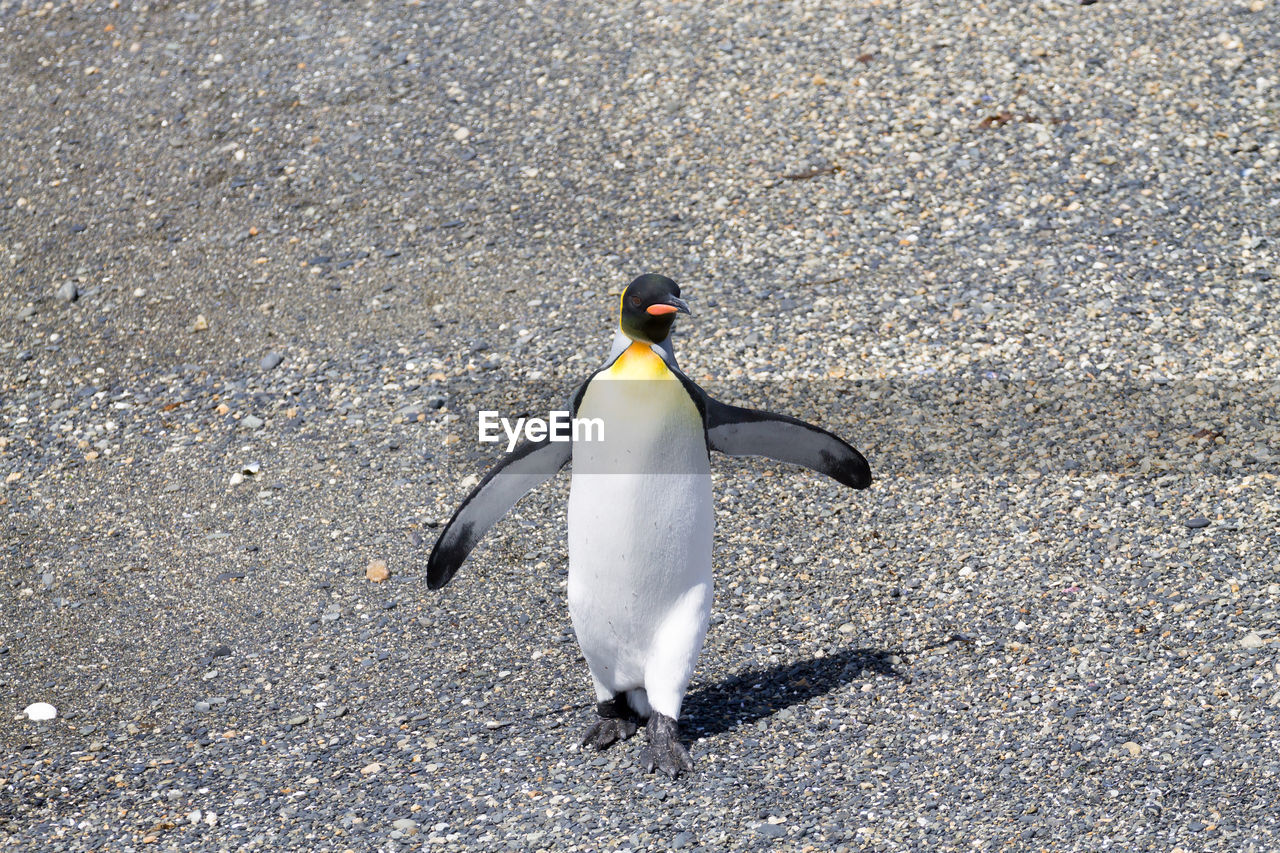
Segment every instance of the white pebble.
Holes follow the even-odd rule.
[[[24,709],[23,714],[29,719],[35,721],[43,721],[52,720],[57,717],[57,711],[55,707],[50,704],[43,702],[37,702],[29,705]]]

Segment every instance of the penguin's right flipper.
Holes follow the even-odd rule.
[[[570,460],[571,442],[545,440],[537,442],[525,442],[501,460],[472,491],[455,512],[434,546],[428,565],[428,586],[432,589],[439,589],[448,583],[485,532],[514,506],[517,501],[530,491],[550,479]]]
[[[708,448],[733,456],[761,456],[806,467],[831,477],[844,485],[857,489],[867,488],[872,482],[870,466],[860,452],[830,432],[796,418],[771,412],[741,408],[716,401],[704,394]]]

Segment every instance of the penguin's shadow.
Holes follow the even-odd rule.
[[[846,649],[824,657],[742,672],[716,684],[698,686],[686,696],[681,716],[682,727],[691,735],[704,737],[722,734],[772,715],[785,708],[802,703],[855,681],[866,673],[909,682],[911,678],[898,669],[900,658],[892,651],[864,647]]]

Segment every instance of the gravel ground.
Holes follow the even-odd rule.
[[[1280,6],[1266,0],[664,4],[352,3],[0,3],[0,703],[0,846],[13,850],[254,849],[1076,849],[1265,851],[1280,848],[1280,577],[1277,573],[1280,325],[1273,296],[1280,271]],[[575,749],[593,698],[565,611],[564,476],[520,504],[441,595],[427,593],[423,565],[437,529],[496,453],[474,441],[476,407],[539,412],[562,401],[606,354],[617,289],[644,270],[675,276],[696,311],[676,338],[683,367],[720,398],[785,410],[835,428],[866,453],[879,481],[864,494],[758,460],[717,461],[717,605],[683,718],[697,773],[674,782],[640,772],[635,740],[598,755]],[[21,716],[37,700],[60,709],[51,723]]]

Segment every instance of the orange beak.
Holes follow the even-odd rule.
[[[676,306],[665,304],[655,304],[648,307],[646,311],[649,315],[660,316],[675,313],[679,310]]]

